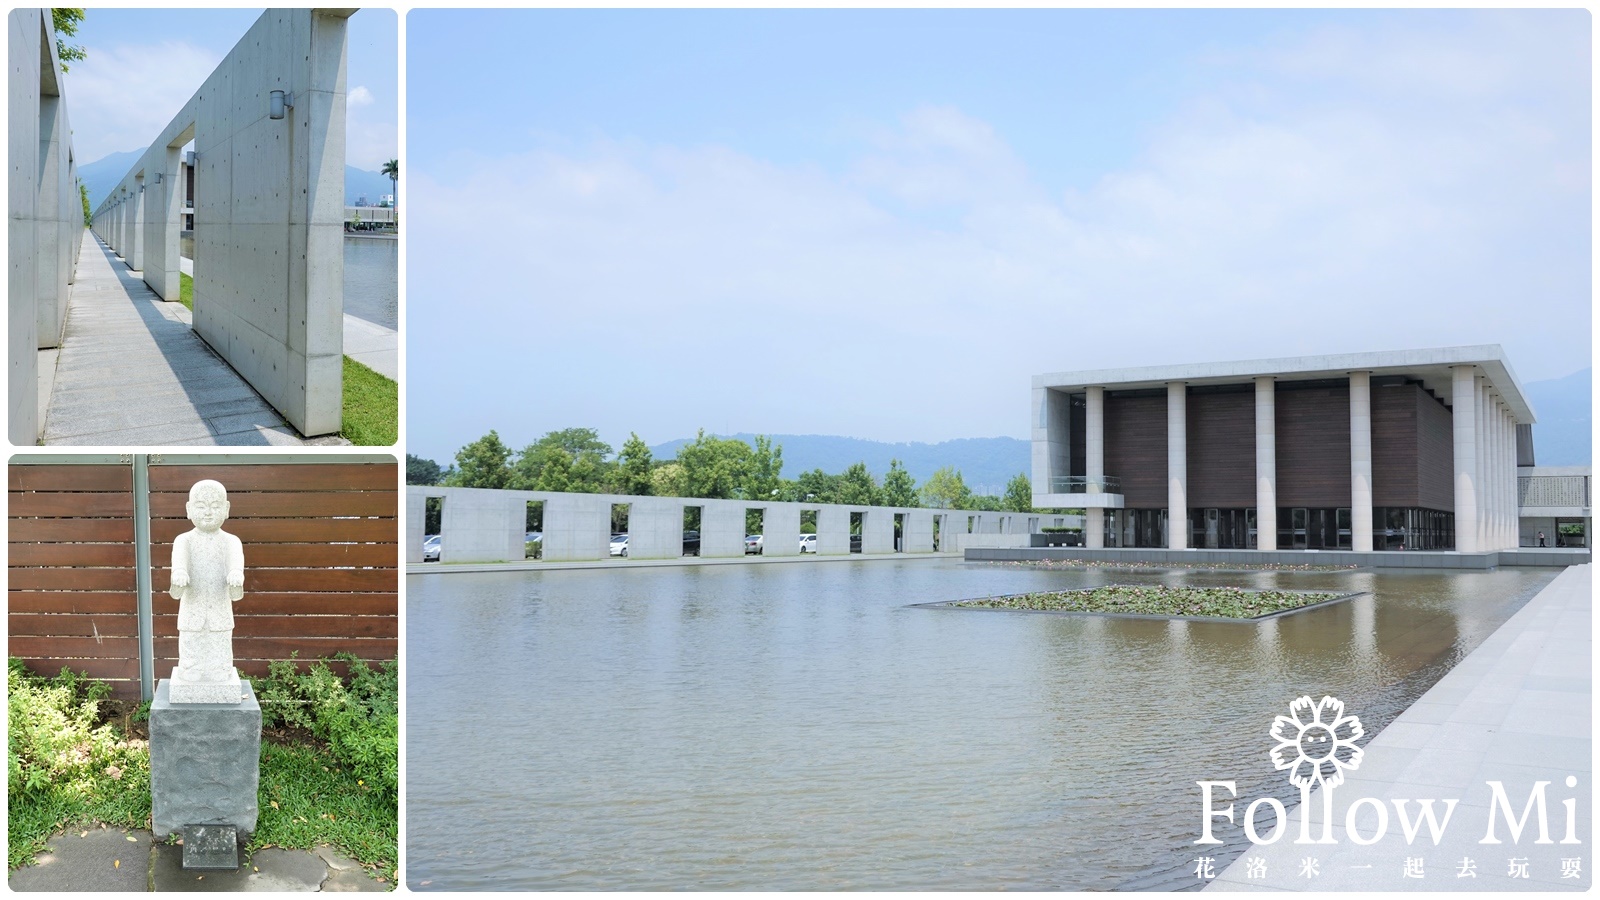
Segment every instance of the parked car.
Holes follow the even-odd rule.
[[[441,535],[426,535],[423,544],[423,561],[428,562],[436,562],[440,560],[441,548]]]
[[[804,534],[800,536],[799,549],[799,553],[817,553],[817,535],[813,534]]]
[[[682,540],[683,546],[682,554],[686,556],[692,555],[699,556],[701,548],[701,539],[699,531],[684,531]]]
[[[525,558],[538,558],[542,556],[542,532],[536,531],[528,531],[525,535]]]
[[[862,552],[862,535],[858,534],[850,534],[850,552],[855,553]]]
[[[763,554],[764,536],[760,534],[748,535],[745,541],[745,554]]]
[[[619,534],[613,534],[611,540],[609,547],[610,556],[617,557],[627,557],[627,551],[629,534],[624,533]]]

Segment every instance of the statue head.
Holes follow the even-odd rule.
[[[195,483],[191,488],[186,506],[186,515],[198,530],[205,532],[217,531],[228,518],[230,506],[224,486],[218,481],[206,479]]]

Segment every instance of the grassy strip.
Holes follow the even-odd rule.
[[[342,435],[356,445],[377,446],[392,446],[398,440],[398,383],[345,356],[343,369],[343,396]]]
[[[97,823],[145,828],[151,812],[147,742],[126,737],[113,723],[97,723],[101,704],[110,694],[109,686],[63,670],[62,675],[46,679],[29,672],[18,659],[8,660],[8,867],[15,868],[30,864],[52,834],[73,825]]]
[[[180,302],[192,312],[193,310],[193,301],[194,285],[193,278],[187,274],[180,272]]]
[[[1174,587],[1162,585],[1119,585],[1073,591],[1042,592],[962,601],[951,605],[963,607],[1022,610],[1133,614],[1165,616],[1205,616],[1246,619],[1334,599],[1337,594],[1276,591],[1255,591],[1229,587]]]
[[[262,742],[258,826],[247,849],[251,851],[271,847],[308,850],[319,844],[329,844],[375,870],[392,885],[396,881],[398,853],[398,818],[394,797],[374,788],[338,762],[330,752],[309,745],[290,745]]]

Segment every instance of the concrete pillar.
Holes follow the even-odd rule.
[[[40,147],[39,110],[41,79],[40,48],[48,38],[41,9],[18,9],[8,15],[8,176],[8,434],[11,444],[24,447],[36,444],[40,430],[38,415],[38,307],[36,289],[35,223],[37,214],[37,156]]]
[[[1275,425],[1275,379],[1271,376],[1260,376],[1255,379],[1256,491],[1257,550],[1275,550],[1277,533],[1276,517],[1277,507],[1276,484]]]
[[[745,513],[747,505],[744,501],[722,500],[704,500],[703,504],[701,532],[701,557],[709,558],[743,557],[745,553]]]
[[[178,303],[180,296],[180,239],[183,184],[180,172],[180,147],[153,148],[146,156],[147,172],[154,172],[146,180],[146,213],[143,278],[147,285],[164,300]]]
[[[406,494],[406,516],[405,559],[407,563],[419,563],[423,561],[423,547],[426,507],[426,496],[424,492],[415,487],[408,486]]]
[[[502,491],[482,489],[457,488],[448,490],[444,503],[441,533],[441,562],[488,562],[521,561],[525,555],[524,544],[525,502],[519,497],[511,497]]]
[[[863,510],[862,552],[866,554],[885,554],[894,552],[894,540],[892,510],[887,508],[871,508]]]
[[[1176,550],[1186,549],[1188,542],[1187,509],[1186,392],[1186,382],[1168,383],[1168,548]]]
[[[126,255],[128,265],[131,270],[142,272],[144,264],[144,237],[146,213],[145,198],[145,177],[137,176],[131,189],[130,202],[131,212],[129,224],[129,251]]]
[[[36,232],[34,265],[37,277],[37,347],[41,349],[59,347],[66,317],[67,295],[66,267],[71,259],[65,238],[70,232],[64,219],[65,181],[68,166],[64,141],[71,138],[63,133],[65,123],[65,105],[59,96],[40,96],[38,112],[39,139],[37,169]]]
[[[766,506],[763,518],[764,539],[763,546],[763,556],[792,556],[799,555],[800,521],[800,505],[795,503],[773,503]]]
[[[1475,496],[1477,503],[1476,533],[1477,549],[1481,551],[1492,549],[1489,505],[1492,495],[1492,489],[1488,478],[1491,468],[1489,464],[1489,403],[1485,386],[1485,379],[1481,376],[1475,376],[1476,417],[1475,442],[1476,482],[1477,490]]]
[[[1089,482],[1088,491],[1093,492],[1098,481],[1104,478],[1104,389],[1101,385],[1086,387],[1085,456],[1086,476]],[[1084,530],[1085,547],[1097,550],[1104,547],[1105,516],[1103,508],[1087,506]]]
[[[609,558],[611,502],[609,498],[599,495],[559,493],[542,493],[533,499],[543,499],[542,558],[547,561],[603,560]],[[526,502],[525,498],[518,527],[518,538],[525,536]],[[445,500],[446,517],[455,498],[452,493]],[[443,548],[448,548],[449,537],[443,539]]]
[[[1349,374],[1351,467],[1352,550],[1359,552],[1370,552],[1372,548],[1373,512],[1370,372],[1353,372]]]
[[[817,510],[817,555],[847,555],[850,551],[849,529],[850,523],[849,508],[837,505],[824,505]]]
[[[902,548],[905,553],[929,553],[933,551],[933,531],[934,513],[925,509],[912,509],[902,511],[905,516],[902,537]]]
[[[1474,368],[1470,366],[1452,366],[1452,423],[1453,445],[1455,548],[1458,552],[1476,552],[1480,546],[1478,537],[1477,396]]]
[[[629,536],[628,554],[630,559],[677,559],[683,555],[683,502],[676,498],[620,496],[603,495],[610,504],[627,503],[629,508],[627,532]]]

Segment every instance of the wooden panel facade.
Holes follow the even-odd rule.
[[[157,677],[167,677],[177,658],[177,603],[168,595],[172,546],[176,536],[192,527],[183,513],[189,488],[204,477],[221,481],[229,490],[230,516],[225,529],[239,536],[246,546],[245,597],[235,605],[234,655],[237,667],[247,676],[265,676],[268,662],[298,653],[300,659],[311,660],[346,651],[368,660],[394,659],[398,649],[398,589],[399,569],[397,468],[391,464],[321,464],[317,465],[155,466],[150,467],[154,632]]]
[[[238,667],[249,677],[264,676],[269,662],[296,654],[308,661],[345,651],[373,661],[396,658],[398,646],[399,521],[396,463],[149,466],[154,663],[158,679],[168,677],[177,657],[176,603],[169,595],[172,542],[191,527],[183,510],[192,483],[212,477],[228,487],[231,510],[226,529],[242,538],[246,553],[245,596],[235,607],[234,653]],[[139,697],[132,466],[68,466],[14,464],[9,467],[9,651],[40,673],[53,674],[65,666],[111,682],[116,697]]]
[[[1248,390],[1222,393],[1190,390],[1186,398],[1188,499],[1190,508],[1252,508],[1256,505],[1255,482],[1255,397],[1252,384]]]
[[[1164,392],[1134,392],[1122,393],[1107,391],[1105,397],[1104,450],[1106,475],[1120,479],[1126,509],[1161,509],[1167,506],[1167,400]]]
[[[1381,384],[1373,387],[1373,429],[1374,507],[1418,507],[1453,512],[1453,422],[1450,410],[1416,383]]]
[[[1276,421],[1277,493],[1279,507],[1311,507],[1328,508],[1349,507],[1351,503],[1350,428],[1349,390],[1347,384],[1328,385],[1323,382],[1304,384],[1279,382],[1275,395]]]
[[[8,652],[39,674],[54,675],[66,666],[110,683],[117,697],[139,696],[132,486],[132,469],[124,465],[13,465],[8,467]]]
[[[1454,424],[1452,410],[1420,388],[1417,392],[1419,457],[1418,483],[1418,507],[1450,512],[1454,512]]]

